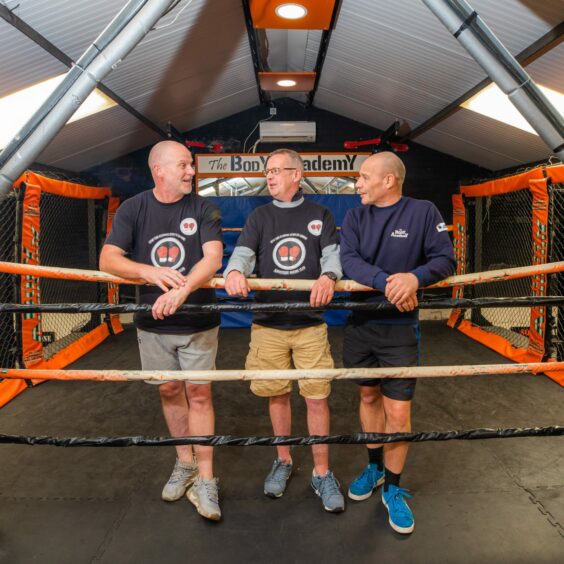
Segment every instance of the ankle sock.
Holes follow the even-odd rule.
[[[401,475],[401,473],[396,474],[391,471],[387,468],[385,468],[385,474],[384,491],[388,491],[389,486],[392,485],[399,487]]]
[[[380,471],[383,469],[383,447],[379,447],[375,448],[367,448],[369,464],[373,464],[377,466]]]

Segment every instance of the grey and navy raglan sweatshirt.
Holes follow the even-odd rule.
[[[236,270],[248,277],[256,267],[256,273],[259,278],[316,279],[324,272],[332,272],[340,279],[342,275],[337,234],[334,218],[327,208],[304,198],[300,190],[290,202],[273,201],[257,208],[250,214],[247,220],[223,275],[227,277],[230,271]],[[316,325],[323,322],[322,311],[300,312],[254,313],[253,320],[257,324],[280,329],[292,329]],[[257,291],[255,299],[261,302],[286,302],[309,301],[310,292],[280,291]]]

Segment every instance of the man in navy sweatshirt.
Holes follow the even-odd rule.
[[[383,152],[371,156],[362,164],[356,186],[364,207],[348,210],[342,225],[340,250],[343,270],[348,277],[379,291],[356,294],[359,301],[388,301],[395,305],[396,310],[383,312],[357,311],[353,313],[345,330],[343,359],[345,367],[413,366],[419,364],[418,290],[454,273],[456,264],[446,225],[438,210],[431,202],[402,196],[405,168],[402,162],[393,152]],[[351,484],[348,494],[351,499],[362,500],[369,498],[377,487],[383,483],[382,501],[388,511],[390,525],[397,533],[408,534],[414,530],[414,518],[405,498],[411,497],[407,490],[398,487],[408,450],[408,443],[392,443],[385,445],[368,445],[369,464]],[[410,413],[416,379],[372,379],[358,381],[360,388],[360,420],[364,432],[408,433],[411,429]]]

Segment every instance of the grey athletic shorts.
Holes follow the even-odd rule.
[[[137,329],[138,341],[142,367],[143,370],[167,371],[172,370],[214,370],[218,346],[218,337],[219,327],[187,335],[173,334],[160,334]],[[145,381],[150,384],[159,385],[168,381]],[[208,381],[191,381],[192,384],[208,384]]]

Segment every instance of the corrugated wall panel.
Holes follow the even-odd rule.
[[[475,152],[479,148],[485,153],[489,152],[500,155],[504,155],[515,161],[513,164],[525,164],[529,162],[544,159],[550,157],[550,150],[538,136],[518,129],[478,114],[469,110],[463,109],[436,126],[435,131],[451,137],[462,139],[475,147]],[[416,141],[425,144],[426,134],[422,134]],[[497,168],[503,168],[511,165],[505,165]]]
[[[399,118],[417,122],[423,121],[429,115],[438,111],[448,104],[448,101],[394,80],[392,78],[367,72],[357,66],[342,63],[338,65],[332,60],[326,62],[320,87],[324,89],[379,109],[395,115]],[[342,87],[346,84],[346,88]]]
[[[112,154],[103,148],[119,139],[122,144],[122,150],[127,153],[150,142],[157,135],[144,126],[140,126],[139,122],[121,107],[116,106],[107,110],[72,123],[65,126],[42,153],[37,160],[43,163],[61,166],[64,161],[66,167],[76,171],[115,157],[118,154]]]
[[[414,126],[424,121],[479,82],[486,74],[420,0],[403,0],[399,2],[384,0],[344,0],[338,22],[332,37],[314,105],[380,128],[388,127],[393,116],[406,119]],[[440,124],[436,136],[432,131],[416,139],[423,144],[432,140],[435,148],[464,159],[464,148],[468,149],[472,162],[496,169],[545,157],[545,150],[538,138],[503,125],[492,125],[476,114],[466,112],[463,118],[450,119],[446,125]],[[558,24],[564,16],[564,3],[560,0],[549,0],[537,3],[508,0],[493,2],[486,0],[471,0],[471,4],[511,52],[518,53]],[[534,79],[542,83],[542,77],[552,77],[552,85],[564,80],[564,57],[559,53],[553,52],[531,66],[530,71]]]
[[[22,34],[4,21],[0,19],[0,97],[6,96],[17,91],[67,71],[67,68]]]
[[[10,4],[14,6],[14,13],[35,29],[74,60],[78,59],[126,3],[126,0],[97,0],[93,1],[77,0],[19,0]]]

